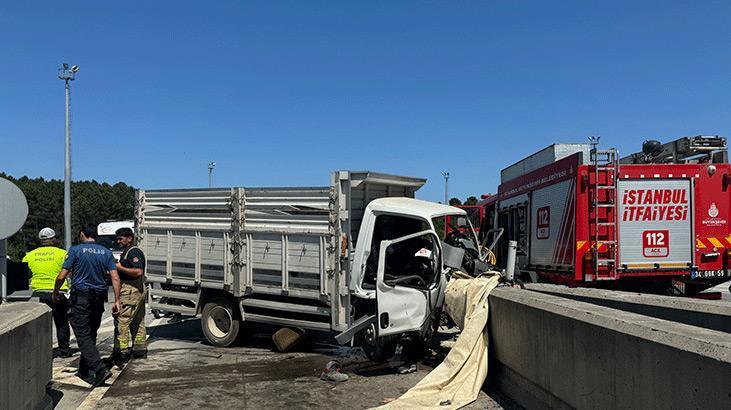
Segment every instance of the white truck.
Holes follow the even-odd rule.
[[[343,344],[357,339],[371,358],[384,358],[401,334],[428,340],[437,324],[446,284],[441,242],[435,226],[436,220],[447,216],[465,216],[465,211],[454,207],[413,199],[414,194],[427,180],[365,171],[337,171],[332,173],[330,186],[313,187],[139,190],[136,195],[136,231],[147,260],[146,277],[150,284],[149,301],[153,310],[201,316],[202,329],[208,341],[216,346],[228,346],[234,342],[245,322],[255,322],[337,333],[336,339]]]
[[[116,243],[116,230],[123,228],[130,228],[134,230],[134,220],[123,220],[119,221],[109,221],[98,224],[97,229],[97,242],[112,251],[115,258],[118,261],[122,252],[122,248]]]

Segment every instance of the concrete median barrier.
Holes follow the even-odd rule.
[[[497,288],[490,294],[490,318],[488,322],[491,340],[489,380],[525,408],[643,408],[731,408],[731,338],[729,334],[536,292],[510,288]]]
[[[34,409],[50,407],[50,402],[46,395],[46,387],[52,377],[52,319],[51,310],[43,304],[26,302],[8,303],[0,305],[0,409]]]
[[[527,284],[527,288],[531,290],[626,311],[705,328],[731,333],[731,303],[723,301],[716,301],[657,295],[587,288],[569,288],[564,286],[548,284]]]

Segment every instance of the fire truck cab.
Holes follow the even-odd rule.
[[[483,221],[482,228],[503,228],[504,233],[497,249],[498,261],[506,261],[507,240],[517,240],[519,249],[516,271],[534,280],[541,279],[573,286],[604,286],[661,290],[674,294],[692,294],[728,279],[731,268],[731,233],[728,226],[730,202],[731,167],[728,163],[726,138],[714,136],[684,137],[666,144],[646,140],[641,151],[620,159],[617,149],[599,149],[597,139],[581,144],[554,144],[502,170],[500,186],[494,200],[486,201],[484,215],[495,215]]]

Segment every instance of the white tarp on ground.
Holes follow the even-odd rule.
[[[379,408],[390,409],[432,408],[447,409],[455,409],[471,404],[477,397],[488,373],[488,331],[486,326],[488,318],[488,294],[498,285],[499,275],[466,279],[451,279],[445,293],[445,310],[462,331],[455,344],[442,363],[416,385],[398,399]]]

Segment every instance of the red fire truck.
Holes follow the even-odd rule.
[[[465,210],[467,218],[470,222],[476,234],[480,236],[482,221],[484,220],[486,208],[479,202],[474,205],[455,205],[455,207]],[[465,233],[469,231],[468,227],[461,228],[457,227],[454,222],[454,217],[446,216],[445,235],[450,233],[455,228]]]
[[[502,170],[498,194],[483,200],[484,215],[492,215],[482,220],[482,228],[504,228],[498,249],[498,261],[506,261],[507,240],[517,240],[519,250],[516,271],[535,280],[539,278],[572,286],[650,287],[676,294],[692,294],[729,278],[731,267],[731,231],[728,224],[730,204],[731,167],[728,163],[726,138],[712,136],[685,137],[666,144],[646,140],[641,152],[620,159],[616,149],[598,149],[598,139],[584,144],[554,144]]]

